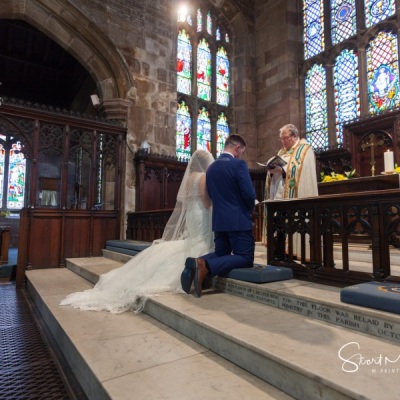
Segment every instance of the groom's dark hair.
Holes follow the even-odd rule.
[[[237,134],[230,134],[226,139],[225,143],[225,147],[234,146],[239,144],[240,145],[243,147],[246,147],[246,143],[242,136],[241,136]]]

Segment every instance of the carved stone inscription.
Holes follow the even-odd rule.
[[[369,316],[367,313],[363,314],[352,311],[346,307],[340,308],[340,304],[333,308],[331,305],[310,301],[295,295],[288,295],[271,291],[264,286],[226,279],[213,279],[213,286],[217,289],[241,297],[302,315],[325,322],[373,335],[385,339],[397,342],[400,342],[400,322]]]
[[[245,285],[241,284],[237,281],[233,282],[227,280],[225,281],[216,281],[215,288],[231,294],[245,298],[265,304],[277,307],[279,306],[278,294],[269,292],[260,288]]]

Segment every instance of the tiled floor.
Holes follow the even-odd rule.
[[[74,384],[66,383],[71,374],[57,360],[51,347],[43,334],[42,329],[33,311],[33,307],[26,294],[25,289],[16,290],[15,283],[2,281],[0,285],[0,399],[24,400],[31,399],[39,400],[66,399],[70,400],[84,399],[80,390]]]

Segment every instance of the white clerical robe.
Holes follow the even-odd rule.
[[[277,154],[288,163],[283,168],[287,177],[283,180],[283,174],[267,174],[265,197],[270,200],[275,200],[291,198],[300,198],[318,196],[318,190],[316,170],[315,154],[311,147],[305,139],[302,139],[297,141],[291,149],[281,149]],[[298,233],[293,236],[293,254],[300,256],[301,237]],[[309,246],[306,246],[306,257],[309,257]],[[309,240],[308,234],[306,237],[306,244]]]

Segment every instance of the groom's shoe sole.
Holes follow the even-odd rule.
[[[195,259],[195,271],[194,282],[195,292],[197,296],[197,297],[201,297],[202,293],[202,285],[205,278],[209,273],[205,263],[205,260],[200,258],[196,258],[198,259]]]
[[[195,274],[196,264],[196,260],[193,258],[187,258],[185,262],[185,267],[181,275],[181,285],[183,290],[188,294],[190,291]]]

